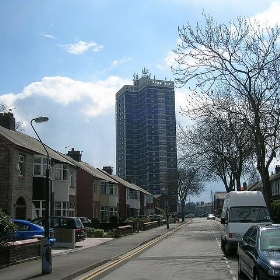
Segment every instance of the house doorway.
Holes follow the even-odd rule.
[[[22,219],[26,220],[26,202],[24,198],[23,197],[19,197],[17,200],[15,207],[16,209],[15,218],[18,219]]]

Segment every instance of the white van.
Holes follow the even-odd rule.
[[[270,224],[272,223],[269,212],[262,194],[260,191],[233,191],[226,194],[221,215],[221,224],[223,224],[223,227],[221,231],[221,247],[226,255],[230,255],[236,253],[238,242],[242,237],[247,230],[253,225],[260,224]]]

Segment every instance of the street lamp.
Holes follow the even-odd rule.
[[[166,218],[166,224],[168,230],[169,228],[169,222],[168,207],[168,201],[166,201],[165,204]]]
[[[47,154],[47,158],[46,177],[46,196],[45,217],[45,221],[44,226],[45,232],[43,241],[42,262],[42,274],[48,274],[52,273],[52,262],[51,247],[49,237],[49,215],[50,209],[49,211],[50,197],[49,176],[49,154],[44,143],[41,140],[32,123],[34,121],[37,123],[47,122],[49,120],[48,117],[39,117],[31,120],[30,124]]]

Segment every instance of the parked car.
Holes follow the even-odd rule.
[[[86,239],[86,235],[84,227],[81,221],[78,217],[74,217],[56,216],[52,216],[49,223],[51,228],[60,228],[73,229],[75,230],[75,234],[76,242],[82,241]],[[32,220],[32,222],[39,225],[44,226],[44,217],[42,217]]]
[[[79,217],[79,218],[84,226],[85,227],[90,227],[91,225],[92,224],[90,219],[86,217]]]
[[[241,277],[245,275],[254,280],[261,279],[280,279],[280,225],[271,224],[269,225],[260,224],[250,227],[243,236],[243,238],[239,241],[237,250],[238,256],[238,275]]]
[[[251,226],[261,224],[272,224],[268,208],[264,199],[262,192],[258,191],[232,191],[226,194],[221,214],[221,222],[222,226],[221,231],[221,247],[225,255],[231,255],[235,254],[237,250],[238,244],[243,235]]]
[[[148,216],[151,222],[152,221],[159,221],[163,218],[159,215],[155,215],[157,214],[153,215],[150,215]]]
[[[14,219],[12,220],[17,227],[17,231],[15,237],[16,240],[23,240],[35,238],[40,238],[40,239],[44,237],[45,231],[44,227],[38,225],[26,220]],[[56,241],[55,237],[54,236],[54,229],[50,228],[49,232],[49,236],[50,244],[53,245]]]
[[[186,218],[194,218],[196,216],[193,214],[190,214],[186,215]]]
[[[216,218],[214,214],[208,214],[207,216],[207,220],[215,220]]]

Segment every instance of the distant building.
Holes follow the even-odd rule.
[[[167,193],[166,179],[168,175],[174,173],[177,169],[176,132],[175,104],[174,83],[170,81],[151,79],[148,71],[144,68],[142,77],[139,80],[138,75],[134,75],[134,84],[124,86],[116,93],[116,172],[119,177],[124,178],[128,178],[133,182],[147,190],[153,194],[163,194]]]
[[[177,193],[177,186],[173,184],[173,190],[168,189],[167,182],[167,178],[176,172],[177,168],[176,131],[175,102],[174,83],[170,81],[151,79],[148,70],[142,69],[142,76],[139,80],[138,75],[134,75],[133,85],[124,85],[116,94],[116,173],[119,177],[136,184],[154,195]],[[175,209],[177,204],[173,199]]]
[[[213,213],[217,215],[218,215],[221,210],[222,209],[225,197],[225,196],[227,192],[216,192],[214,195],[214,211]]]

